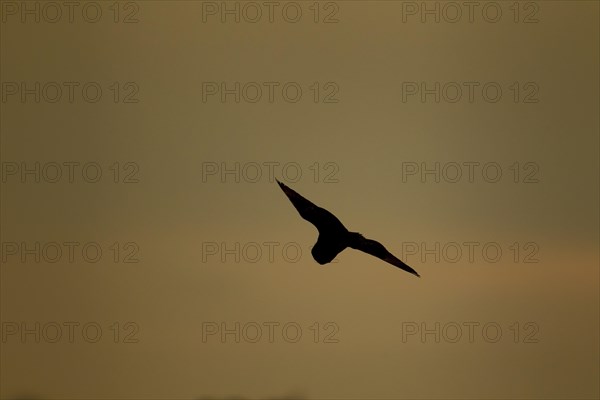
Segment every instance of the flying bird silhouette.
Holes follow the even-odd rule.
[[[365,238],[359,233],[355,232],[351,232],[330,212],[314,204],[284,184],[277,180],[278,184],[297,210],[302,218],[313,224],[319,232],[318,240],[311,250],[314,259],[321,265],[329,263],[342,251],[348,247],[361,251],[379,258],[403,270],[420,277],[416,271],[389,252],[383,245],[376,241]]]

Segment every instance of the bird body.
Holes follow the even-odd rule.
[[[319,264],[323,265],[330,262],[342,251],[348,247],[365,252],[381,259],[393,265],[419,277],[419,275],[416,271],[394,256],[379,242],[365,238],[362,234],[355,232],[350,232],[335,215],[325,209],[318,206],[306,199],[290,188],[277,180],[280,187],[297,210],[302,218],[310,222],[316,227],[319,232],[319,236],[317,241],[311,251],[312,256]]]

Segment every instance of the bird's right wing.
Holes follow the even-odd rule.
[[[351,242],[350,247],[364,252],[379,258],[403,270],[419,277],[420,276],[415,270],[393,255],[380,243],[374,240],[368,239],[359,234],[355,234],[354,238]]]
[[[344,229],[345,232],[345,228],[341,222],[330,212],[314,204],[287,186],[277,180],[280,187],[297,210],[302,218],[310,222],[317,227],[319,231],[324,230],[324,231]]]

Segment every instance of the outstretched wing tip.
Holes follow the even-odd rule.
[[[409,266],[405,263],[400,260],[400,262],[403,264],[401,265],[394,264],[394,265],[415,276],[419,278],[421,278],[421,275],[415,270]]]
[[[417,278],[421,278],[421,275],[415,270],[400,260],[397,259],[397,258],[395,259],[401,262],[400,263],[387,261],[388,260],[384,260],[393,265],[417,277]]]
[[[420,278],[418,272],[392,254],[380,243],[374,240],[365,238],[361,233],[351,232],[351,243],[349,247],[356,249],[376,257],[392,265]]]

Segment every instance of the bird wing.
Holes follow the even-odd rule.
[[[346,231],[346,229],[340,221],[330,212],[314,204],[284,184],[277,180],[278,184],[297,210],[302,218],[312,223],[320,232],[327,233],[337,233],[341,231]]]
[[[374,240],[364,238],[361,234],[357,239],[353,240],[350,247],[364,252],[379,258],[405,271],[420,277],[420,276],[415,270],[393,255],[380,243]]]

